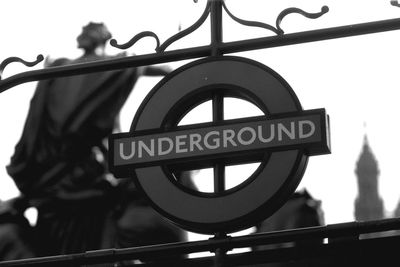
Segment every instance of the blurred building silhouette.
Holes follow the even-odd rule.
[[[400,201],[399,201],[395,210],[393,216],[399,218],[400,216]]]
[[[382,198],[379,196],[378,187],[378,182],[379,172],[378,163],[371,149],[368,141],[367,136],[365,136],[363,145],[361,153],[358,160],[356,164],[356,168],[355,172],[357,177],[358,187],[358,193],[357,197],[355,201],[355,220],[360,221],[376,220],[384,218],[384,206]]]
[[[394,217],[400,217],[400,201],[397,205],[397,206],[394,212]]]

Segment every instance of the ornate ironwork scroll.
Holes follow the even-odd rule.
[[[200,18],[190,27],[169,38],[160,45],[160,41],[157,35],[153,32],[146,31],[136,35],[128,42],[124,44],[118,44],[116,40],[111,41],[112,45],[122,49],[126,49],[137,43],[141,39],[147,37],[153,37],[156,41],[156,52],[151,54],[129,56],[121,58],[56,67],[51,67],[43,69],[23,72],[9,77],[0,81],[0,93],[5,91],[10,88],[19,84],[31,81],[103,71],[142,66],[196,58],[214,55],[217,48],[219,55],[246,51],[318,41],[394,30],[400,29],[400,19],[393,19],[350,25],[286,34],[280,26],[282,21],[287,15],[295,13],[300,14],[308,18],[316,18],[328,12],[328,8],[323,5],[321,12],[313,13],[309,13],[297,8],[289,8],[282,11],[277,18],[275,27],[261,22],[256,22],[246,21],[238,18],[231,13],[226,6],[223,0],[207,0],[206,8]],[[276,36],[271,36],[223,43],[221,39],[209,45],[168,51],[165,51],[171,44],[188,35],[200,27],[205,21],[208,15],[215,13],[210,6],[217,3],[222,7],[228,15],[238,22],[248,26],[253,26],[265,28],[274,32]],[[1,72],[10,62],[23,62],[18,58],[8,58],[1,63]],[[42,60],[38,60],[31,63],[25,62],[27,66],[34,66]],[[400,6],[398,1],[393,0],[389,2],[394,6]]]
[[[208,16],[210,12],[210,1],[208,1],[204,11],[200,18],[192,25],[186,29],[180,32],[169,38],[162,44],[157,52],[164,52],[167,47],[176,41],[188,35],[196,30],[204,23]]]
[[[129,48],[142,38],[150,36],[155,38],[157,42],[156,52],[159,53],[163,52],[173,43],[197,30],[204,23],[211,12],[211,1],[209,0],[207,3],[202,15],[200,17],[193,25],[169,38],[161,45],[159,45],[159,40],[158,36],[154,33],[148,31],[142,32],[136,35],[128,42],[119,46],[114,38],[111,40],[110,44],[116,48],[125,49]],[[220,0],[225,11],[233,20],[243,25],[253,27],[258,27],[266,29],[271,31],[278,35],[282,35],[284,32],[281,27],[281,22],[287,15],[296,13],[302,15],[307,18],[312,19],[318,18],[329,11],[329,7],[325,6],[321,7],[321,12],[313,13],[309,13],[299,8],[292,7],[284,10],[279,14],[276,20],[276,28],[268,24],[256,21],[250,21],[241,19],[232,14],[226,5],[224,0]],[[195,0],[193,1],[196,3],[199,1]]]
[[[294,7],[283,10],[278,16],[276,20],[276,27],[281,34],[285,33],[284,32],[280,26],[282,21],[287,15],[292,14],[299,14],[307,18],[311,19],[315,19],[320,17],[329,11],[329,9],[327,6],[323,6],[321,9],[321,11],[316,13],[309,13],[302,10],[298,8],[294,8]]]
[[[229,16],[235,21],[243,25],[247,26],[264,28],[268,30],[273,31],[275,34],[280,35],[284,34],[284,32],[280,25],[282,21],[287,15],[295,13],[299,14],[311,19],[315,19],[318,18],[329,11],[329,9],[326,5],[321,8],[321,12],[314,13],[310,13],[306,12],[301,9],[292,7],[293,8],[288,8],[282,11],[278,16],[276,20],[276,27],[272,27],[274,26],[268,24],[255,21],[250,21],[241,19],[232,14],[228,8],[227,7],[224,1],[222,3],[224,9]]]
[[[199,19],[192,25],[186,29],[176,34],[169,38],[161,45],[159,45],[159,38],[155,33],[146,31],[138,34],[133,37],[130,41],[125,44],[121,45],[117,45],[117,41],[113,38],[110,43],[114,47],[122,49],[126,49],[130,47],[142,38],[149,36],[154,37],[157,41],[156,52],[160,53],[165,51],[171,44],[188,35],[196,30],[204,23],[211,12],[211,5],[212,1],[208,0],[205,8]],[[329,11],[329,7],[325,6],[321,7],[321,12],[314,13],[310,13],[298,8],[293,7],[283,10],[278,16],[276,20],[276,28],[268,24],[256,21],[250,21],[241,19],[234,15],[228,8],[224,0],[220,0],[223,8],[228,15],[235,21],[243,25],[247,26],[256,27],[260,27],[271,31],[278,35],[282,35],[284,32],[280,25],[282,21],[287,15],[296,13],[302,15],[307,18],[314,19],[318,18]],[[195,0],[193,1],[196,3],[199,1]]]
[[[1,80],[3,72],[7,65],[11,64],[9,63],[17,62],[21,63],[28,67],[31,67],[36,65],[42,61],[44,60],[44,58],[42,54],[38,55],[36,60],[31,62],[26,61],[18,57],[10,57],[4,60],[0,65],[0,80]]]
[[[131,40],[126,43],[122,44],[118,44],[115,38],[110,40],[110,45],[117,48],[122,49],[126,49],[131,47],[136,43],[143,38],[148,37],[153,37],[156,41],[156,51],[158,50],[160,46],[160,42],[158,37],[154,32],[148,31],[144,31],[134,36]]]

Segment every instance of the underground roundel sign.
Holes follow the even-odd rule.
[[[141,189],[156,209],[163,215],[183,228],[192,231],[202,233],[232,232],[250,227],[271,215],[286,202],[298,185],[304,173],[309,156],[330,153],[328,117],[323,109],[303,110],[297,97],[285,80],[271,69],[257,62],[248,59],[236,57],[217,57],[199,60],[181,67],[164,78],[150,93],[140,107],[131,126],[130,132],[110,135],[110,168],[117,177],[132,177],[137,187]],[[255,172],[241,184],[227,190],[219,188],[212,193],[199,192],[182,184],[178,179],[183,171],[214,167],[214,179],[228,179],[221,170],[224,166],[261,161]],[[214,114],[218,114],[218,98],[233,97],[250,102],[258,107],[265,115],[232,120],[216,119],[208,123],[179,126],[179,121],[193,108],[206,101],[213,100]]]

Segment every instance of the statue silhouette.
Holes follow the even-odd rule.
[[[129,179],[116,180],[108,173],[106,156],[107,146],[104,141],[107,136],[111,134],[116,124],[118,114],[139,77],[143,75],[166,75],[170,70],[166,67],[147,66],[149,67],[133,68],[45,80],[39,82],[31,102],[21,139],[16,146],[15,151],[7,170],[21,192],[21,198],[30,206],[36,207],[38,211],[38,219],[33,231],[33,241],[35,245],[35,255],[41,256],[80,252],[104,248],[136,246],[179,241],[183,239],[182,232],[164,220],[148,206]],[[73,60],[61,58],[47,65],[51,67],[114,58],[105,54],[105,44],[112,36],[104,24],[91,22],[83,28],[77,39],[78,45],[84,52],[82,56]]]

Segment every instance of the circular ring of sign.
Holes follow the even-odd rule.
[[[271,215],[284,204],[295,190],[301,180],[307,164],[308,157],[301,148],[293,150],[270,152],[250,179],[237,188],[221,194],[197,194],[188,190],[184,190],[170,179],[172,175],[164,166],[155,166],[136,168],[132,176],[138,188],[142,190],[156,209],[163,215],[183,228],[195,232],[209,234],[220,232],[233,232],[250,227]],[[171,117],[177,119],[195,105],[210,98],[212,92],[216,92],[222,88],[232,88],[233,90],[225,90],[227,95],[234,95],[248,100],[255,104],[268,115],[302,111],[300,103],[294,92],[283,78],[271,69],[258,62],[244,58],[236,57],[215,57],[200,60],[190,63],[171,73],[156,85],[141,105],[133,121],[131,128],[131,133],[153,129],[171,130],[175,125],[171,122]]]

